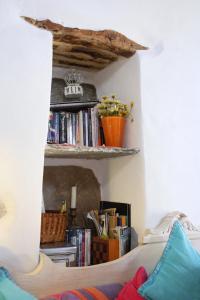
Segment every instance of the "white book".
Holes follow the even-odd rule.
[[[99,129],[99,122],[98,118],[97,107],[93,107],[91,110],[92,127],[92,137],[93,147],[99,146],[98,145]]]
[[[95,129],[96,125],[95,124],[95,111],[94,107],[92,108],[91,109],[91,117],[92,131],[92,146],[94,147],[96,146],[96,142]]]
[[[85,229],[85,266],[89,266],[91,263],[91,230],[89,229]]]

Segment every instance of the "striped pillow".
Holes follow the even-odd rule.
[[[113,300],[116,298],[123,286],[121,284],[115,283],[114,284],[110,284],[101,286],[84,288],[64,292],[60,294],[56,294],[48,297],[42,300]]]

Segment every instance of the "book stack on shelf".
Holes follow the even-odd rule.
[[[48,256],[53,262],[58,263],[65,263],[67,267],[68,266],[75,266],[76,260],[76,254],[77,250],[76,246],[69,244],[68,244],[65,242],[53,242],[55,243],[51,243],[41,244],[40,247],[41,252],[42,252]]]
[[[91,229],[76,228],[72,228],[67,230],[67,241],[77,248],[76,259],[76,266],[89,266],[91,263]]]
[[[50,143],[64,144],[65,143],[73,145],[85,146],[89,146],[94,147],[98,145],[99,123],[97,113],[97,108],[95,107],[86,109],[75,112],[57,111],[50,111],[49,117],[47,142]]]
[[[116,247],[118,247],[118,257],[123,255],[130,251],[131,245],[131,238],[130,215],[130,204],[124,203],[120,203],[104,201],[101,201],[100,207],[100,211],[93,211],[89,212],[87,217],[93,221],[97,231],[98,237],[93,237],[93,252],[92,254],[93,258],[93,262],[98,263],[104,262],[111,257],[116,260]],[[109,253],[99,253],[106,250]],[[117,240],[118,244],[110,241]],[[109,241],[109,243],[105,243],[105,240]],[[112,249],[109,247],[115,247]],[[101,241],[103,246],[101,246]]]

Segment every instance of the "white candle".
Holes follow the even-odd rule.
[[[77,193],[77,186],[72,186],[71,195],[71,208],[76,208]]]

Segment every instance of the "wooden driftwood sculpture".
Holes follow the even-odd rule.
[[[53,62],[54,66],[59,66],[63,67],[72,66],[82,67],[92,69],[101,70],[114,61],[116,61],[120,56],[128,58],[135,54],[136,50],[146,50],[147,48],[129,39],[121,33],[111,30],[105,30],[97,31],[82,29],[65,27],[59,24],[51,22],[50,20],[44,20],[40,21],[27,17],[22,17],[28,22],[38,27],[52,32],[53,36]]]

